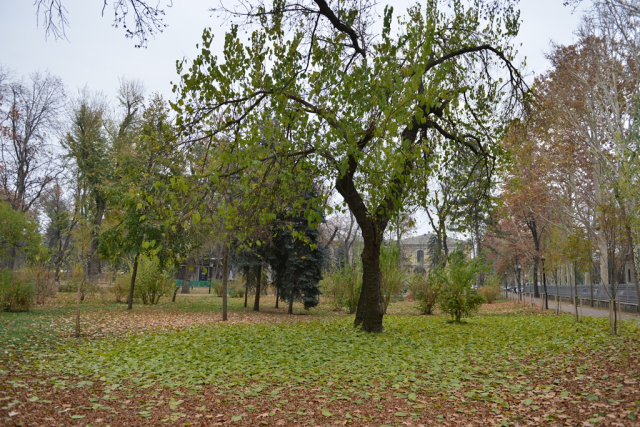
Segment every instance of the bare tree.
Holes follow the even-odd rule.
[[[33,73],[28,79],[13,81],[5,78],[6,84],[0,80],[0,194],[9,201],[16,211],[26,212],[32,209],[45,190],[63,170],[62,166],[57,157],[52,140],[59,130],[61,114],[65,106],[65,95],[62,80],[46,72]]]
[[[116,0],[111,3],[107,0],[103,0],[102,16],[111,4],[114,15],[112,25],[116,28],[122,27],[125,31],[125,37],[137,39],[136,47],[147,47],[148,38],[162,32],[167,25],[163,21],[165,12],[158,2],[155,7],[143,0]],[[67,17],[68,12],[62,0],[37,0],[33,3],[37,6],[38,25],[42,20],[42,26],[45,30],[46,36],[52,35],[56,39],[66,39],[66,28],[69,24]],[[172,0],[167,1],[167,7],[172,7]]]

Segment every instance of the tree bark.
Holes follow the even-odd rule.
[[[138,251],[135,256],[134,261],[131,280],[128,299],[128,310],[132,310],[133,306],[133,298],[134,294],[135,282],[137,274],[138,262],[140,252]]]
[[[293,299],[292,297],[289,301],[288,310],[288,314],[292,315],[293,313]]]
[[[538,298],[540,297],[538,285],[538,268],[540,257],[540,242],[541,232],[538,231],[537,224],[534,217],[530,217],[525,222],[531,232],[534,243],[535,251],[534,257],[533,274],[533,282],[534,297]]]
[[[253,311],[259,312],[261,285],[262,265],[255,267],[254,272],[255,277],[254,278],[256,282],[256,293],[255,295]]]
[[[187,262],[185,266],[185,271],[183,277],[183,282],[181,292],[181,294],[189,294],[190,292],[190,283],[191,273],[190,269],[193,265],[193,263],[191,257],[188,257]]]
[[[381,332],[384,313],[384,302],[381,291],[380,251],[382,242],[382,235],[375,236],[371,228],[366,231],[362,229],[364,245],[361,257],[363,266],[363,281],[359,300],[356,313],[355,326],[362,325],[362,330],[366,332]]]
[[[100,272],[100,259],[98,251],[99,245],[100,229],[107,203],[106,199],[96,190],[95,199],[96,209],[91,226],[90,235],[91,240],[90,247],[88,276],[91,283],[97,283]]]
[[[636,307],[637,311],[640,312],[640,288],[637,277],[637,271],[636,267],[634,250],[633,235],[629,224],[626,217],[626,211],[625,214],[625,229],[626,233],[627,245],[629,249],[629,255],[630,265],[629,263],[630,275],[629,282],[633,284],[635,289],[637,306]]]
[[[222,320],[227,322],[227,308],[228,286],[228,248],[226,244],[225,244],[223,260],[223,267],[222,290]]]
[[[81,290],[82,282],[84,281],[79,281],[77,286],[76,307],[75,331],[75,334],[76,338],[80,338],[80,308]]]
[[[277,309],[279,305],[279,289],[280,288],[276,287],[276,297],[275,308]]]

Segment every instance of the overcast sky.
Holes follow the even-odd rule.
[[[35,71],[48,69],[53,75],[61,76],[70,96],[75,96],[78,89],[86,86],[95,91],[101,91],[111,99],[115,97],[119,77],[142,80],[148,93],[157,92],[172,100],[171,82],[177,82],[176,61],[185,58],[194,58],[197,54],[196,44],[201,40],[202,30],[206,27],[214,28],[219,52],[227,26],[207,9],[218,4],[218,0],[173,0],[173,6],[167,9],[166,22],[168,26],[163,33],[150,40],[147,49],[136,49],[134,40],[125,38],[123,29],[112,27],[113,11],[107,8],[102,18],[102,0],[63,0],[70,24],[67,30],[67,40],[46,39],[44,30],[37,26],[36,8],[33,0],[0,0],[0,64],[12,71],[16,76],[27,75]],[[527,58],[527,75],[540,74],[549,66],[544,54],[549,52],[549,43],[570,44],[575,40],[574,33],[579,23],[581,11],[574,12],[569,8],[562,5],[563,0],[520,0],[522,24],[518,39],[520,59]],[[410,2],[406,0],[391,2],[380,1],[380,12],[386,3],[394,5],[396,14],[404,10]],[[421,215],[418,219],[419,233],[429,231],[425,220]]]
[[[26,75],[34,71],[48,69],[52,73],[61,77],[72,95],[76,90],[87,85],[90,89],[103,91],[108,97],[113,97],[118,84],[118,77],[143,80],[148,92],[158,91],[167,97],[172,97],[170,82],[176,81],[175,62],[185,57],[194,58],[197,53],[196,45],[201,39],[202,30],[206,27],[212,27],[220,45],[224,38],[225,24],[208,10],[218,0],[174,0],[172,7],[167,9],[166,22],[169,26],[163,33],[150,40],[148,49],[136,49],[134,40],[125,39],[123,29],[111,27],[113,11],[107,8],[102,18],[102,0],[63,0],[70,23],[67,33],[68,40],[45,39],[45,31],[37,26],[36,9],[33,5],[33,0],[1,0],[0,5],[0,63],[19,75]],[[579,14],[562,5],[563,0],[521,0],[522,22],[521,34],[516,42],[523,44],[519,49],[523,57],[527,56],[527,71],[538,73],[543,72],[548,66],[543,54],[549,51],[549,40],[568,45],[574,40],[573,34],[579,22]],[[394,5],[398,14],[411,2],[403,0],[389,3]],[[385,1],[381,0],[381,11]]]

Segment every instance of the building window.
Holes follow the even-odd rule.
[[[417,253],[417,263],[422,264],[424,263],[424,251],[422,250],[418,250]]]

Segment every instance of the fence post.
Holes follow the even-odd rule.
[[[529,295],[530,299],[529,297],[530,301],[530,307],[533,308],[533,292],[530,292]]]

